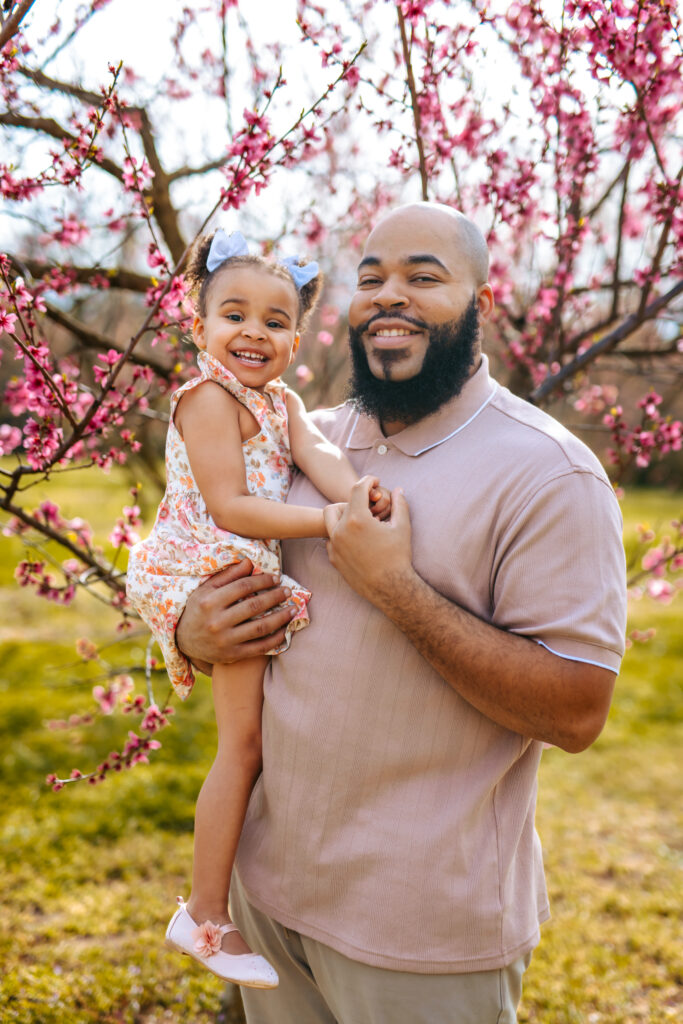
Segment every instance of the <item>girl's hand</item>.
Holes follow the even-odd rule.
[[[382,611],[395,605],[399,593],[407,592],[416,577],[412,564],[412,554],[410,520],[407,502],[399,488],[392,493],[392,512],[386,524],[378,521],[370,512],[370,492],[378,484],[371,477],[364,477],[353,488],[348,504],[326,506],[324,511],[325,523],[330,538],[327,543],[327,550],[330,561],[355,591]]]
[[[369,492],[370,511],[374,517],[384,521],[390,517],[392,504],[391,492],[377,483]]]
[[[340,519],[346,508],[348,503],[346,502],[339,502],[335,503],[331,503],[324,508],[323,512],[326,538],[329,539],[329,523],[335,523]]]

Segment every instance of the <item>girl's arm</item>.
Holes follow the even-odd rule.
[[[322,509],[294,506],[250,494],[247,485],[239,423],[239,403],[215,382],[207,381],[183,395],[176,410],[175,422],[184,440],[192,472],[212,518],[218,527],[239,535],[255,539],[313,537],[327,537]]]
[[[295,392],[288,390],[286,395],[291,453],[295,464],[331,503],[341,503],[349,500],[352,488],[359,478],[351,463],[337,447],[327,440],[308,415],[302,400]],[[377,485],[370,493],[372,513],[380,518],[388,517],[390,506],[390,493]]]

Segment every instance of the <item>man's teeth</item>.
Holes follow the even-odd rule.
[[[376,336],[388,337],[397,336],[404,336],[415,333],[408,328],[403,329],[381,329],[375,332]]]
[[[240,359],[260,365],[266,361],[266,357],[256,353],[250,352],[238,351],[234,353]]]

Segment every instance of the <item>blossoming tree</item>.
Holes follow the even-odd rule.
[[[168,70],[107,61],[90,52],[94,28],[112,18],[118,0],[62,4],[52,23],[40,21],[41,3],[9,1],[0,16],[1,131],[0,187],[11,232],[0,258],[3,418],[0,428],[0,501],[6,533],[22,535],[30,550],[17,569],[17,580],[46,599],[69,604],[79,587],[91,590],[119,610],[122,630],[132,627],[119,554],[134,542],[140,521],[137,488],[112,529],[113,558],[96,546],[86,520],[65,517],[53,501],[31,504],[31,486],[79,465],[98,473],[141,457],[141,443],[167,408],[166,392],[193,372],[191,352],[183,343],[190,313],[182,270],[191,240],[208,225],[238,226],[265,249],[283,245],[313,254],[327,269],[329,293],[296,377],[309,405],[328,401],[344,369],[343,300],[361,241],[378,213],[401,200],[423,198],[456,205],[480,224],[490,244],[497,313],[486,342],[500,377],[526,398],[583,419],[609,441],[602,452],[620,489],[635,472],[682,448],[682,428],[674,413],[683,366],[680,324],[682,209],[680,150],[682,67],[680,28],[674,0],[458,1],[299,0],[270,26],[256,23],[252,6],[232,0],[209,0],[200,8],[166,3]],[[94,693],[104,712],[121,702],[142,716],[140,733],[90,777],[97,782],[110,768],[145,760],[169,711],[131,692],[131,680],[118,678]],[[641,560],[633,570],[633,584],[663,600],[672,599],[683,560],[680,522],[662,539],[643,527]],[[97,650],[82,641],[81,657],[96,658]],[[86,47],[87,71],[72,70]]]

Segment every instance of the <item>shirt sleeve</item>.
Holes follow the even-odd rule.
[[[535,640],[560,657],[592,663],[618,672],[625,645],[626,611],[626,577],[620,509],[609,482],[590,471],[572,469],[551,479],[536,491],[500,536],[492,572],[493,624]]]

